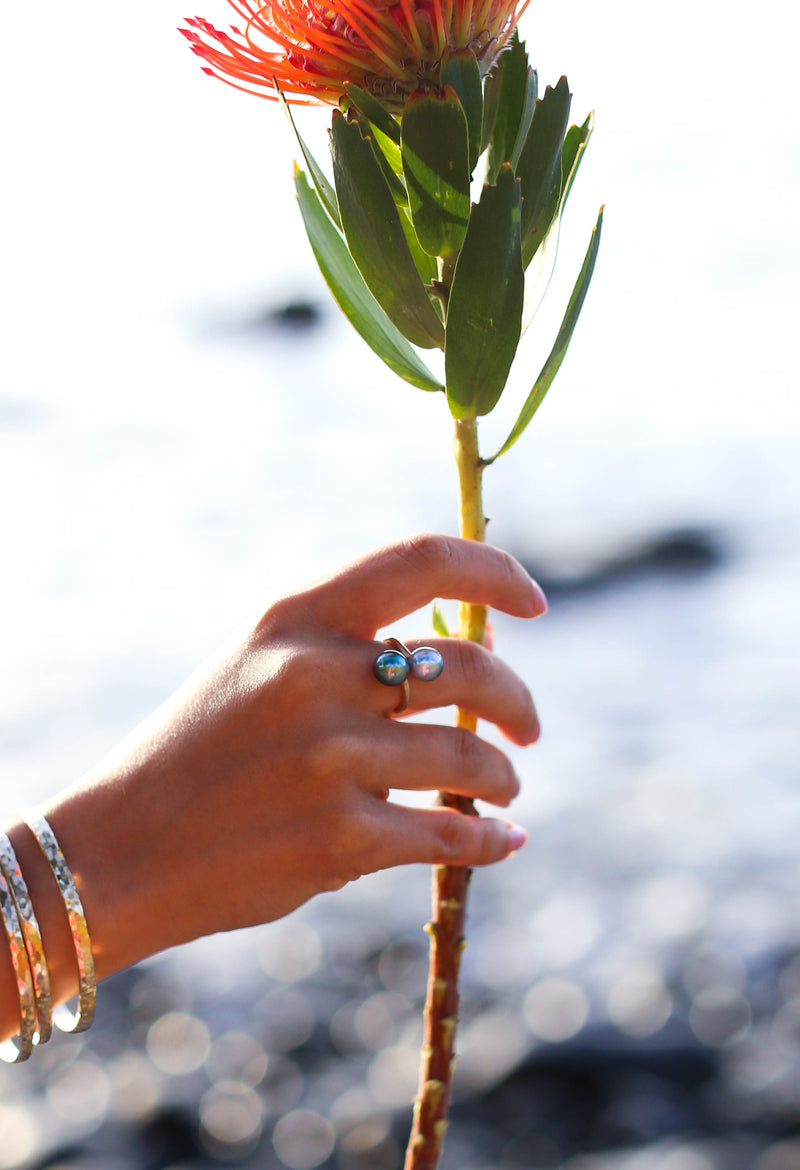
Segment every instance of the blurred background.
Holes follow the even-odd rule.
[[[531,5],[520,26],[543,84],[569,75],[575,122],[596,107],[596,131],[568,207],[556,276],[500,406],[482,429],[487,452],[504,438],[551,344],[601,202],[606,205],[603,245],[584,314],[556,385],[524,441],[486,474],[491,539],[519,556],[548,589],[551,613],[529,630],[497,617],[496,648],[533,684],[544,730],[539,746],[512,754],[525,784],[514,815],[532,834],[522,854],[473,880],[456,1098],[442,1170],[798,1170],[800,1166],[800,892],[797,687],[798,449],[796,360],[798,155],[795,15],[777,0],[736,16],[702,0],[652,8],[627,0],[603,10],[582,0],[565,7]],[[0,782],[4,808],[42,798],[79,775],[170,692],[198,662],[277,594],[378,544],[419,529],[455,530],[449,418],[443,401],[398,382],[364,347],[329,298],[304,237],[290,177],[294,146],[279,110],[207,79],[175,29],[187,12],[172,2],[28,6],[12,0],[4,8],[0,414],[1,544]],[[267,1170],[397,1170],[416,1081],[430,876],[424,868],[378,875],[263,929],[206,940],[124,972],[102,988],[98,1025],[84,1038],[57,1038],[24,1067],[0,1068],[0,1170],[190,1170],[227,1163]],[[299,127],[324,158],[328,112],[301,111]],[[382,479],[375,455],[392,448],[404,462],[404,483]],[[223,27],[230,15],[224,0],[208,0],[200,14]],[[418,614],[405,629],[425,633],[430,615]]]

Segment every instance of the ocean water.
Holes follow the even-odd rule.
[[[453,1167],[569,1166],[574,1170],[795,1170],[798,1123],[800,896],[797,697],[798,447],[795,362],[798,174],[793,42],[784,6],[769,2],[746,21],[724,20],[710,3],[646,13],[628,2],[605,14],[581,2],[565,12],[528,10],[522,28],[544,83],[569,73],[577,121],[595,105],[598,126],[567,213],[557,274],[501,405],[482,430],[485,450],[501,441],[549,348],[601,201],[607,208],[600,260],[573,347],[549,399],[523,442],[486,475],[491,538],[523,559],[550,591],[551,613],[529,630],[497,618],[496,649],[532,682],[545,729],[539,746],[513,755],[525,785],[514,815],[531,830],[531,843],[513,862],[475,876],[458,1090],[473,1112],[456,1114],[447,1152]],[[0,284],[0,498],[2,502],[0,792],[9,809],[74,779],[276,593],[408,531],[455,528],[449,421],[443,401],[394,381],[331,305],[303,235],[291,188],[292,142],[278,110],[205,79],[173,28],[184,14],[172,4],[32,10],[15,2],[4,13],[11,58],[2,74],[3,274]],[[257,1166],[395,1166],[413,1081],[428,875],[422,870],[376,876],[273,927],[188,948],[116,981],[95,1040],[54,1044],[52,1055],[0,1077],[0,1167],[189,1164],[252,1158]],[[309,329],[281,327],[273,313],[298,300],[320,310]],[[304,111],[301,128],[324,157],[326,114]],[[603,1107],[568,1077],[575,1065],[598,1072]],[[219,969],[223,944],[242,959],[233,981]],[[678,1051],[682,1072],[671,1079],[656,1059]],[[425,633],[430,615],[417,614],[403,629]],[[387,449],[400,473],[384,477]]]

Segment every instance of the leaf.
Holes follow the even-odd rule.
[[[470,212],[470,183],[467,124],[463,110],[454,90],[448,87],[443,94],[434,93],[414,94],[406,101],[401,124],[401,151],[410,211],[416,233],[423,250],[433,256],[451,257],[457,254],[465,235]]]
[[[527,74],[525,98],[517,134],[509,161],[516,173],[518,162],[532,122],[538,97],[538,73],[530,67]]]
[[[537,102],[531,126],[521,153],[516,171],[522,186],[522,237],[523,263],[526,268],[545,237],[559,205],[562,179],[562,149],[567,128],[571,98],[566,78],[562,77],[555,88],[547,87],[543,98]]]
[[[546,293],[556,263],[560,234],[561,221],[568,197],[593,129],[593,116],[591,112],[581,126],[572,125],[566,134],[562,151],[562,170],[561,193],[558,209],[543,241],[535,253],[533,268],[529,267],[526,274],[526,300],[523,316],[523,334],[530,325]]]
[[[347,95],[358,110],[364,116],[394,142],[399,145],[400,141],[400,128],[396,120],[374,96],[353,83],[347,83],[344,88]]]
[[[372,124],[373,128],[373,133],[376,144],[379,146],[385,158],[396,175],[402,175],[402,161],[399,144],[400,143],[396,143],[379,129]]]
[[[341,231],[341,222],[335,190],[316,161],[297,130],[289,105],[286,101],[281,90],[276,86],[278,99],[285,113],[309,171],[317,191],[328,214]]]
[[[488,147],[487,182],[495,183],[502,164],[511,160],[524,109],[528,84],[528,59],[524,43],[519,40],[518,33],[515,29],[511,42],[511,47],[502,52],[498,66],[499,80],[492,83],[499,86],[496,113]]]
[[[482,81],[479,66],[473,50],[465,49],[452,53],[442,64],[440,74],[440,83],[442,88],[449,86],[455,91],[465,115],[468,133],[469,153],[469,173],[473,171],[481,151],[483,119],[483,102]]]
[[[398,211],[373,150],[372,142],[363,136],[357,123],[349,123],[341,114],[334,112],[331,134],[334,175],[341,219],[349,251],[370,291],[389,317],[408,340],[424,348],[443,347],[443,328],[421,279],[408,246]]]
[[[520,187],[510,166],[506,164],[500,170],[496,186],[485,185],[479,203],[473,207],[465,240],[456,264],[447,312],[445,351],[446,386],[450,411],[457,418],[474,417],[491,411],[502,393],[520,336],[524,288],[520,238]]]
[[[484,85],[481,145],[481,152],[487,150],[491,141],[497,117],[502,86],[502,55],[485,79]]]
[[[409,249],[417,269],[423,282],[427,286],[438,277],[438,266],[436,258],[423,250],[416,235],[407,205],[400,212],[400,219]],[[435,310],[438,302],[434,301]]]
[[[323,275],[335,299],[352,324],[374,352],[396,373],[408,382],[424,390],[436,391],[445,389],[433,376],[406,340],[394,326],[367,288],[348,250],[346,243],[329,219],[319,197],[309,184],[303,171],[295,166],[295,182],[298,201],[311,246]]]
[[[438,601],[438,599],[434,599],[432,607],[432,622],[434,630],[440,637],[451,637],[452,635]]]
[[[408,205],[408,196],[404,180],[392,165],[381,144],[386,142],[392,150],[396,149],[391,141],[386,136],[375,130],[371,123],[361,115],[357,115],[357,120],[361,128],[362,135],[369,141],[395,203],[399,207],[404,207]]]
[[[581,126],[571,125],[566,134],[562,151],[562,181],[559,214],[562,214],[583,157],[584,150],[593,132],[595,119],[591,111]]]
[[[571,296],[555,343],[506,441],[492,456],[481,461],[485,465],[491,464],[512,446],[530,423],[551,385],[562,363],[567,351],[591,281],[600,242],[603,216],[603,207],[600,211],[581,270]]]

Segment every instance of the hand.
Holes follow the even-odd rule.
[[[524,842],[525,834],[504,820],[472,817],[444,808],[411,809],[390,801],[391,789],[442,789],[506,806],[518,792],[518,780],[506,755],[469,731],[394,719],[400,692],[376,681],[371,666],[384,644],[374,641],[377,630],[439,597],[484,603],[518,617],[534,617],[547,607],[541,592],[514,558],[489,546],[441,536],[421,536],[377,551],[330,578],[274,603],[245,640],[216,657],[75,788],[54,799],[45,811],[77,880],[92,934],[100,977],[166,947],[203,935],[279,918],[316,894],[382,868],[414,862],[478,865],[500,860]],[[493,723],[515,744],[532,743],[539,727],[531,697],[524,683],[486,648],[458,639],[427,639],[444,655],[445,669],[436,681],[412,681],[410,711],[456,704]],[[65,956],[57,965],[65,996],[74,963],[71,941],[54,919],[64,914],[57,904],[44,921],[47,953]],[[23,825],[11,831],[34,901],[48,897],[39,859]]]

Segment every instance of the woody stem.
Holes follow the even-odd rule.
[[[419,1087],[405,1163],[405,1170],[436,1170],[446,1129],[452,1074],[455,1061],[455,1040],[459,999],[458,979],[460,960],[465,944],[464,934],[467,892],[471,871],[468,867],[438,866],[434,868],[432,896],[433,916],[427,928],[430,938],[429,974],[425,1010],[425,1036],[422,1050]],[[455,453],[459,487],[460,533],[464,538],[485,541],[485,523],[482,501],[482,470],[478,450],[476,419],[462,419],[455,422]],[[460,632],[462,637],[478,642],[483,642],[486,623],[486,606],[460,603]],[[469,815],[477,815],[471,799],[440,791],[437,803]],[[459,707],[456,714],[456,726],[475,732],[477,718]]]

